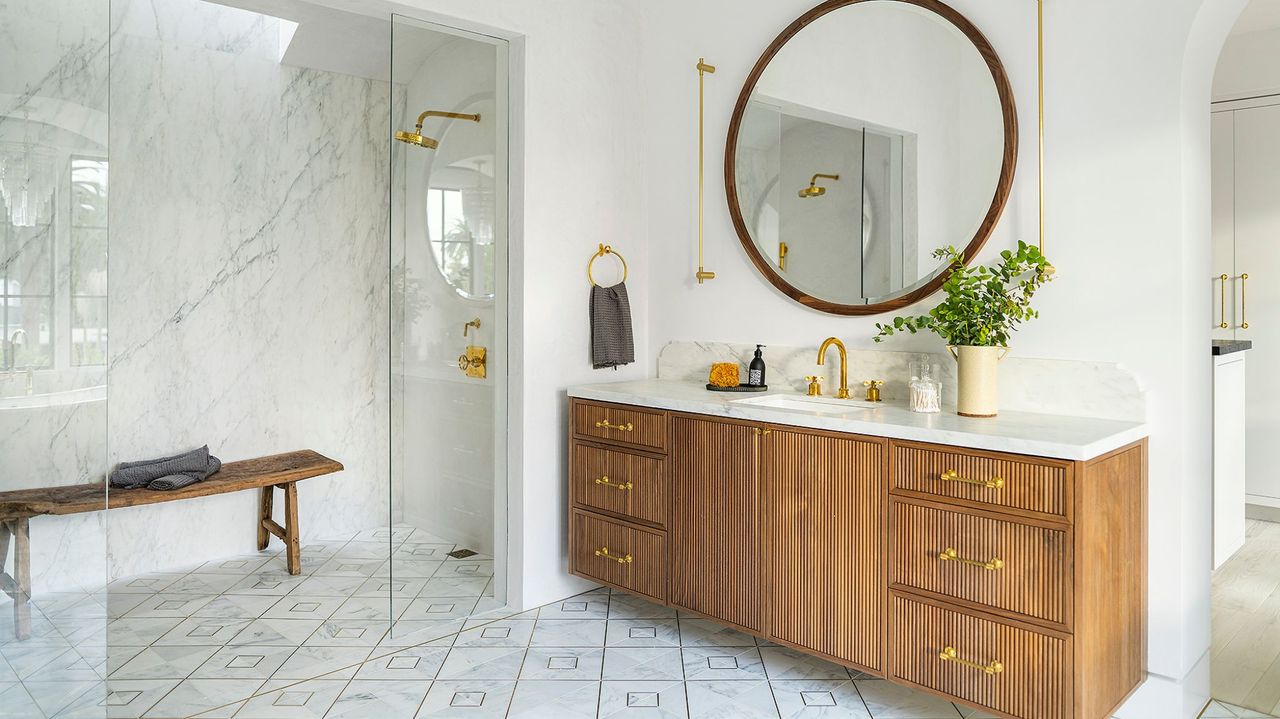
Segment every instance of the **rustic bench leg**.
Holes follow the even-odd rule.
[[[285,526],[288,569],[291,575],[301,575],[301,564],[298,519],[298,503],[296,482],[291,482],[283,485],[285,496]]]
[[[30,558],[29,520],[25,517],[5,523],[4,549],[7,550],[10,533],[13,537],[14,551],[14,572],[11,580],[13,584],[11,595],[14,602],[14,613],[15,635],[18,640],[25,640],[30,638],[32,631],[32,624],[30,606],[31,583]],[[0,560],[0,568],[4,564]]]
[[[274,487],[270,486],[262,487],[261,494],[260,514],[257,528],[258,548],[260,551],[268,549],[271,534],[268,529],[266,522],[272,519],[273,509],[273,499]]]

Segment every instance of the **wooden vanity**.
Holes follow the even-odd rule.
[[[570,405],[570,568],[574,574],[712,619],[759,637],[1005,717],[1024,719],[1103,719],[1146,678],[1146,440],[1141,438],[1087,459],[1050,458],[577,398]]]

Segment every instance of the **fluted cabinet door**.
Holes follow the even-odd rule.
[[[811,649],[877,672],[881,670],[884,620],[884,535],[885,483],[882,478],[886,450],[884,441],[801,431],[776,431],[769,434],[763,442],[767,559],[770,578],[770,634],[777,639]]]
[[[675,605],[756,631],[761,627],[760,562],[758,539],[759,428],[749,425],[677,415],[672,418],[670,465],[671,477],[671,501],[668,525],[670,568],[670,602]]]

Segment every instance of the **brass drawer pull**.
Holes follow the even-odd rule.
[[[610,553],[608,547],[602,547],[594,552],[595,556],[614,561],[620,564],[629,564],[633,563],[633,557],[629,553],[622,556],[618,556]]]
[[[948,646],[939,654],[939,658],[944,662],[953,662],[957,664],[981,671],[989,675],[994,675],[1003,672],[1004,664],[996,659],[985,665],[973,662],[960,658],[956,649],[953,647]]]
[[[629,422],[624,425],[615,425],[610,423],[607,418],[596,422],[594,427],[629,432],[634,430],[633,424]]]
[[[956,482],[984,487],[990,489],[1003,489],[1005,485],[1005,480],[1000,477],[995,477],[989,480],[983,480],[967,478],[959,476],[958,472],[954,470],[949,470],[939,475],[939,480],[946,482]]]
[[[1004,567],[1004,563],[1000,558],[995,558],[985,561],[964,558],[960,557],[954,548],[949,547],[938,554],[938,560],[943,562],[950,561],[955,561],[966,565],[978,567],[990,571],[1000,570]]]
[[[623,484],[614,484],[607,475],[594,480],[594,484],[612,487],[619,490],[629,491],[633,489],[633,484],[630,480]]]

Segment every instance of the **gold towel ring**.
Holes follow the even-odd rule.
[[[618,258],[622,265],[623,275],[621,282],[625,282],[628,276],[628,268],[624,257],[609,246],[600,244],[598,250],[592,257],[588,264],[587,270],[588,278],[592,285],[598,286],[593,277],[592,272],[592,267],[595,260],[608,254],[612,254]]]

